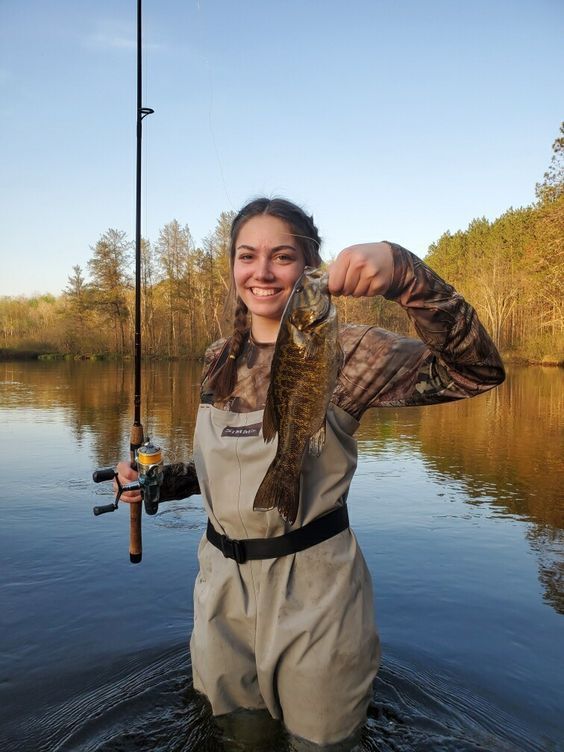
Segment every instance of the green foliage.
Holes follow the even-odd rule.
[[[88,264],[92,279],[90,286],[91,295],[90,306],[97,307],[113,330],[115,350],[123,355],[126,350],[126,328],[129,322],[130,314],[128,306],[127,294],[132,286],[128,273],[128,268],[131,262],[130,255],[132,244],[126,240],[126,232],[109,229],[100,238],[93,249],[93,255]]]
[[[545,176],[543,200],[534,206],[517,209],[510,208],[492,223],[483,218],[472,221],[466,230],[454,234],[446,233],[430,247],[426,262],[450,282],[473,303],[498,345],[508,352],[516,352],[538,363],[548,354],[552,360],[562,360],[564,353],[564,300],[562,293],[564,282],[564,176],[561,165],[557,170],[554,162],[553,167]],[[561,137],[555,142],[560,160],[564,141]]]
[[[500,347],[534,361],[563,362],[564,354],[564,123],[553,146],[553,158],[542,182],[537,185],[537,203],[530,207],[510,209],[492,222],[483,217],[474,219],[464,231],[446,232],[430,247],[425,261],[472,302]],[[122,230],[108,229],[94,245],[88,265],[89,281],[80,266],[74,265],[61,296],[0,297],[0,358],[13,357],[16,352],[32,357],[54,352],[95,359],[115,356],[126,357],[132,353],[134,295],[131,274],[133,245]],[[155,244],[142,239],[142,340],[146,357],[200,357],[210,342],[231,332],[229,241],[234,212],[222,212],[213,231],[196,248],[188,226],[173,219],[162,228]],[[341,321],[375,324],[405,334],[412,333],[407,317],[398,305],[379,297],[368,299],[337,298]]]
[[[552,148],[553,154],[550,165],[544,176],[543,181],[536,186],[536,194],[540,204],[544,204],[556,201],[564,195],[564,122],[561,122],[559,135],[553,143]]]

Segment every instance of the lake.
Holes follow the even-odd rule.
[[[383,644],[383,665],[376,682],[360,749],[375,752],[555,751],[564,749],[564,370],[514,367],[502,387],[473,400],[424,408],[374,410],[365,415],[358,433],[359,463],[349,498],[350,517],[373,578],[377,616]],[[192,689],[188,643],[193,617],[192,590],[197,569],[196,550],[206,522],[199,497],[162,504],[154,517],[143,516],[143,562],[134,566],[128,560],[128,507],[94,518],[92,505],[112,501],[111,484],[94,485],[91,471],[127,456],[132,409],[132,367],[130,363],[80,362],[0,363],[0,415],[3,432],[2,452],[1,599],[0,750],[39,752],[91,751],[289,750],[291,744],[278,724],[272,724],[267,741],[236,742],[212,720],[207,704]],[[142,413],[146,432],[165,449],[167,462],[189,457],[198,395],[199,366],[188,363],[154,363],[145,365]]]

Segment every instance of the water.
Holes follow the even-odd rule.
[[[564,578],[563,452],[564,372],[554,369],[513,369],[503,387],[475,400],[423,409],[383,410],[367,413],[359,432],[359,466],[350,495],[350,517],[373,577],[384,656],[359,749],[382,752],[554,751],[564,749]],[[231,729],[219,726],[191,685],[188,639],[193,616],[191,594],[196,571],[196,546],[206,524],[199,497],[161,505],[158,515],[143,520],[144,552],[140,566],[128,563],[128,508],[95,519],[91,506],[111,500],[109,484],[93,485],[91,471],[128,454],[132,373],[129,364],[85,363],[0,363],[0,419],[3,427],[0,556],[0,749],[20,752],[244,750],[281,752],[293,746],[278,723],[262,725],[243,719],[248,741],[233,741]],[[145,423],[154,439],[167,449],[168,460],[184,458],[190,451],[197,397],[198,368],[183,364],[153,364],[145,370]]]

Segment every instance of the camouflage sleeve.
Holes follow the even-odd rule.
[[[499,353],[470,304],[417,257],[399,245],[391,244],[394,260],[393,282],[385,297],[400,303],[413,322],[420,339],[405,337],[374,327],[367,326],[341,327],[341,338],[345,359],[333,401],[358,419],[367,408],[423,405],[471,397],[486,391],[501,383],[504,378],[504,369]]]
[[[163,469],[163,480],[160,492],[160,501],[166,501],[179,500],[200,493],[199,485],[193,460],[183,463],[176,463],[165,465]]]

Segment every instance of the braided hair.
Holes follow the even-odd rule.
[[[274,216],[284,221],[289,227],[303,254],[306,266],[315,267],[319,266],[322,260],[319,252],[321,240],[312,216],[308,215],[302,208],[283,198],[257,198],[244,206],[235,217],[231,227],[229,248],[231,269],[233,270],[237,237],[243,225],[253,217],[264,215]],[[235,307],[233,331],[228,343],[228,356],[224,364],[210,377],[210,387],[217,398],[225,399],[235,388],[237,371],[236,360],[241,352],[250,329],[248,318],[248,308],[240,297],[236,297],[232,273],[231,278],[231,298],[235,297]]]

